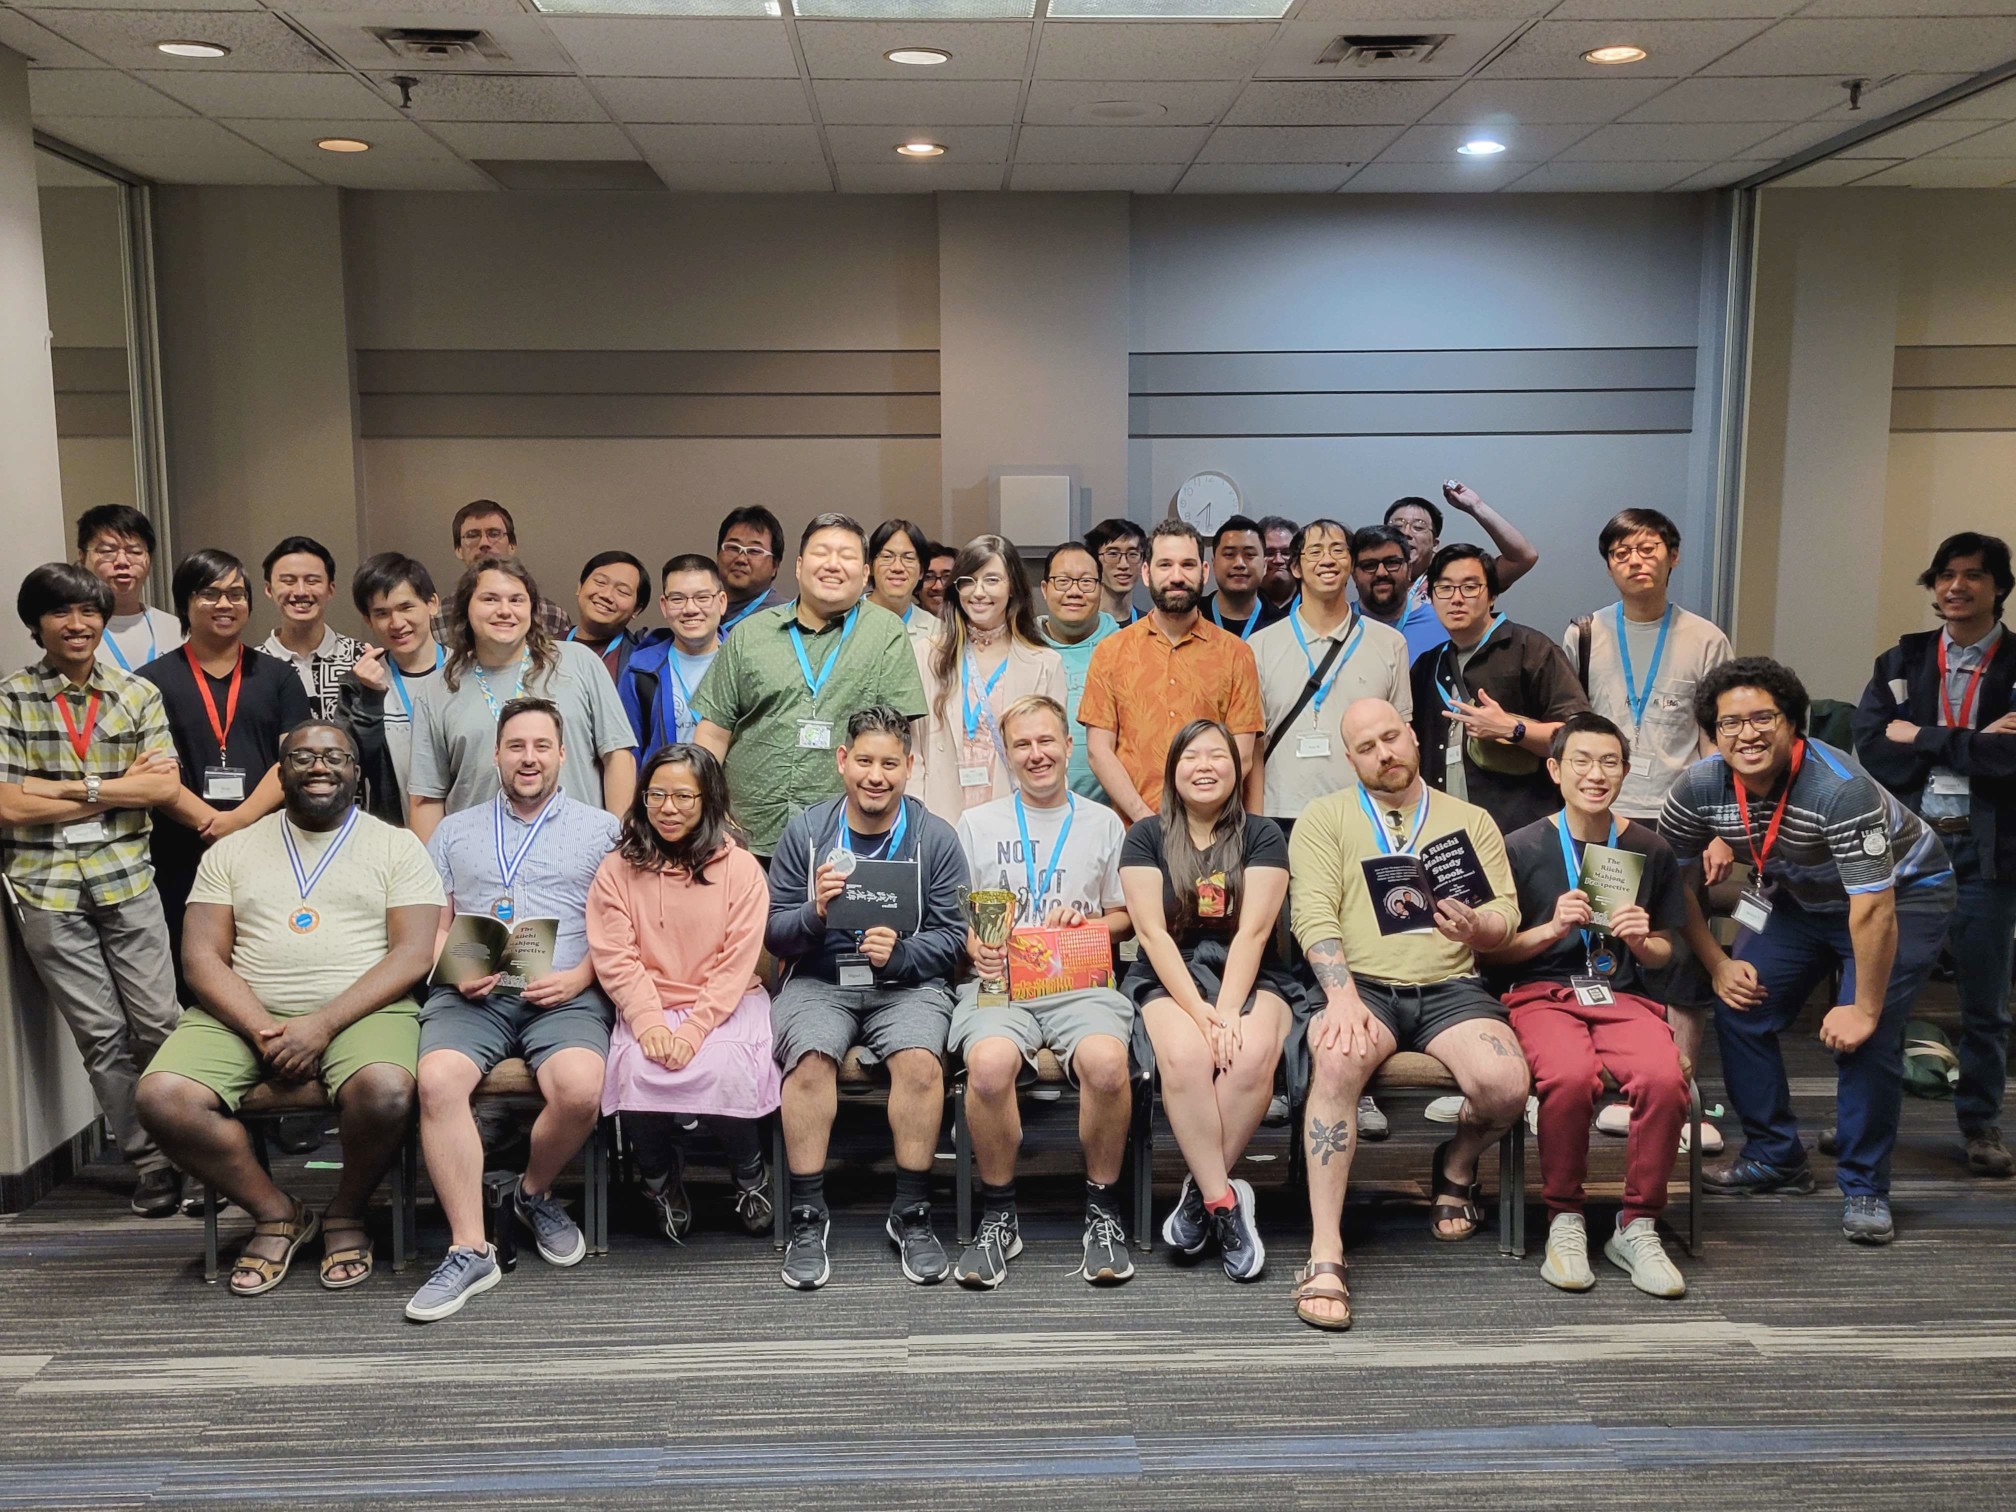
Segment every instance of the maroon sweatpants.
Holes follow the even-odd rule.
[[[1600,1069],[1608,1068],[1633,1111],[1626,1153],[1625,1195],[1620,1224],[1662,1213],[1687,1107],[1686,1085],[1671,1030],[1660,1005],[1646,997],[1618,993],[1610,1006],[1585,1006],[1566,985],[1530,982],[1504,995],[1512,1024],[1531,1068],[1539,1101],[1538,1140],[1545,1203],[1551,1213],[1582,1211],[1593,1110],[1601,1091]]]

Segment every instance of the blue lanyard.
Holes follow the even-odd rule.
[[[1039,888],[1034,859],[1034,851],[1026,821],[1026,812],[1022,794],[1018,791],[1013,798],[1022,846],[1027,886],[1029,890],[1029,907],[1036,923],[1042,923],[1042,902],[1048,895],[1075,816],[1075,793],[1067,797],[1067,816],[1056,837],[1050,862],[1043,873]]]
[[[387,663],[393,685],[399,697],[409,722],[412,714],[412,701],[406,687],[404,678],[396,660],[388,652]],[[445,660],[445,654],[438,642],[435,647],[435,671],[439,671]]]
[[[487,675],[480,664],[472,661],[471,668],[493,719],[500,718],[500,705],[491,688]],[[531,654],[528,650],[522,654],[518,668],[517,683],[507,702],[517,699],[523,694],[526,674],[532,663]]]
[[[122,670],[129,672],[134,670],[108,628],[103,637],[103,642],[109,649]],[[143,606],[142,621],[147,630],[150,647],[149,662],[158,658],[158,644],[150,613]]]
[[[1576,888],[1579,880],[1580,862],[1563,813],[1555,816],[1555,823],[1561,848],[1568,887],[1571,891]],[[1613,814],[1610,823],[1607,845],[1614,848],[1618,838],[1617,824]],[[1585,928],[1580,930],[1586,956],[1592,952],[1592,932]]]
[[[987,701],[1004,674],[1008,664],[1007,655],[988,679],[977,701],[972,698],[970,675],[972,668],[972,658],[969,654],[962,659],[961,674],[962,713],[966,737],[970,740],[977,736],[981,717],[987,710]]]
[[[1357,789],[1358,799],[1384,854],[1412,854],[1418,843],[1428,815],[1429,793],[1425,788],[1415,814],[1410,834],[1404,844],[1397,849],[1389,842],[1387,829],[1362,786]]]
[[[1255,604],[1243,627],[1237,633],[1242,640],[1249,638],[1257,623],[1264,603],[1256,593]],[[1210,618],[1221,628],[1227,628],[1220,614],[1220,599],[1214,596]]]
[[[913,604],[906,607],[901,616],[901,621],[907,630],[916,606]]]
[[[899,817],[874,855],[864,858],[874,860],[891,858],[899,852],[907,831],[907,800],[899,799]],[[847,833],[847,807],[843,800],[838,814],[833,842],[835,847],[852,849],[844,844]]]
[[[1311,700],[1314,709],[1319,716],[1325,701],[1334,688],[1341,673],[1363,639],[1364,630],[1362,618],[1354,621],[1353,626],[1346,638],[1344,648],[1328,678],[1316,691]],[[1312,678],[1316,676],[1318,667],[1299,622],[1299,594],[1287,617],[1296,639],[1302,650]]]
[[[1640,726],[1655,685],[1674,614],[1674,606],[1669,604],[1662,618],[1643,693],[1637,689],[1626,631],[1626,623],[1623,606],[1620,602],[1615,608],[1615,629],[1626,687],[1627,703],[1635,729]]]
[[[305,871],[293,835],[292,820],[283,817],[282,828],[283,843],[296,879],[300,902],[305,904],[314,889],[348,839],[361,812],[353,805],[336,837],[311,872]]]
[[[794,620],[789,627],[789,632],[806,687],[815,706],[837,663],[838,658],[853,630],[859,613],[859,605],[848,611],[832,650],[828,653],[820,670],[815,677],[805,649],[805,643],[801,628]]]
[[[1472,651],[1473,656],[1487,644],[1491,638],[1506,622],[1506,616],[1501,612],[1495,616],[1487,630],[1486,634]],[[1437,677],[1434,683],[1446,708],[1454,709],[1458,701]],[[1454,647],[1453,641],[1444,642],[1445,651]],[[1461,676],[1459,663],[1458,676]]]
[[[529,823],[526,834],[514,853],[507,853],[505,816],[509,805],[501,791],[493,801],[493,828],[496,858],[504,892],[508,896],[515,890],[515,880],[539,835],[564,795],[557,789],[533,821]]]
[[[719,637],[725,641],[727,633],[739,623],[762,606],[769,595],[767,591],[757,595],[741,608],[722,622],[719,628]]]

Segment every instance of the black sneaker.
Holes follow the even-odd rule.
[[[1013,1210],[1001,1209],[986,1212],[972,1242],[966,1246],[953,1272],[955,1280],[962,1286],[974,1289],[994,1289],[1006,1278],[1008,1261],[1021,1253],[1023,1248],[1017,1215]]]
[[[180,1213],[183,1194],[183,1181],[180,1173],[170,1166],[161,1166],[142,1173],[131,1196],[130,1207],[135,1214],[148,1219],[166,1218]]]
[[[890,1214],[885,1226],[886,1233],[899,1252],[903,1273],[908,1280],[918,1284],[934,1284],[943,1280],[951,1269],[943,1247],[932,1228],[930,1206],[927,1201]]]
[[[830,1231],[830,1216],[825,1212],[807,1207],[799,1207],[790,1211],[791,1236],[786,1249],[782,1277],[786,1285],[799,1290],[817,1290],[830,1280],[830,1261],[827,1242]]]
[[[1082,1241],[1083,1257],[1080,1273],[1093,1285],[1117,1285],[1133,1277],[1134,1267],[1123,1224],[1116,1214],[1096,1204],[1089,1204]]]
[[[1162,1236],[1165,1244],[1183,1255],[1194,1256],[1202,1252],[1211,1235],[1212,1229],[1203,1201],[1193,1178],[1186,1173],[1177,1204],[1162,1226]]]
[[[1815,1182],[1809,1166],[1803,1160],[1795,1167],[1778,1167],[1753,1158],[1737,1157],[1702,1169],[1702,1183],[1707,1190],[1725,1195],[1757,1195],[1780,1192],[1808,1195],[1815,1190]]]
[[[681,1243],[693,1224],[692,1206],[679,1173],[676,1169],[660,1177],[646,1178],[642,1185],[644,1194],[651,1207],[660,1232],[675,1243]]]
[[[757,1171],[753,1177],[735,1176],[736,1191],[733,1200],[734,1209],[745,1231],[752,1235],[761,1235],[771,1228],[774,1218],[774,1207],[769,1169],[765,1166]]]
[[[1234,1207],[1211,1214],[1227,1276],[1237,1282],[1259,1279],[1265,1263],[1265,1248],[1255,1225],[1255,1198],[1249,1183],[1242,1179],[1236,1179],[1230,1183],[1235,1200]]]

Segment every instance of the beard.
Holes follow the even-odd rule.
[[[1375,792],[1390,793],[1402,792],[1413,783],[1418,773],[1418,765],[1404,763],[1383,768],[1363,783],[1368,789]]]
[[[1361,604],[1376,612],[1385,613],[1397,608],[1404,600],[1407,589],[1396,580],[1386,575],[1372,580],[1369,588],[1361,588]]]
[[[354,804],[357,784],[353,781],[337,783],[328,790],[308,790],[291,783],[282,784],[288,810],[299,819],[310,821],[326,821],[340,816]]]
[[[1186,583],[1178,582],[1163,586],[1150,588],[1150,598],[1155,608],[1167,614],[1178,615],[1187,613],[1196,608],[1201,596],[1199,590]]]

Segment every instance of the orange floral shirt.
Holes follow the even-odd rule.
[[[1264,727],[1256,664],[1250,648],[1238,636],[1199,617],[1190,631],[1172,646],[1150,614],[1103,639],[1093,653],[1077,714],[1080,725],[1114,732],[1118,757],[1146,804],[1159,807],[1163,788],[1163,771],[1171,741],[1186,724],[1201,717],[1221,720],[1234,735],[1258,734]]]

